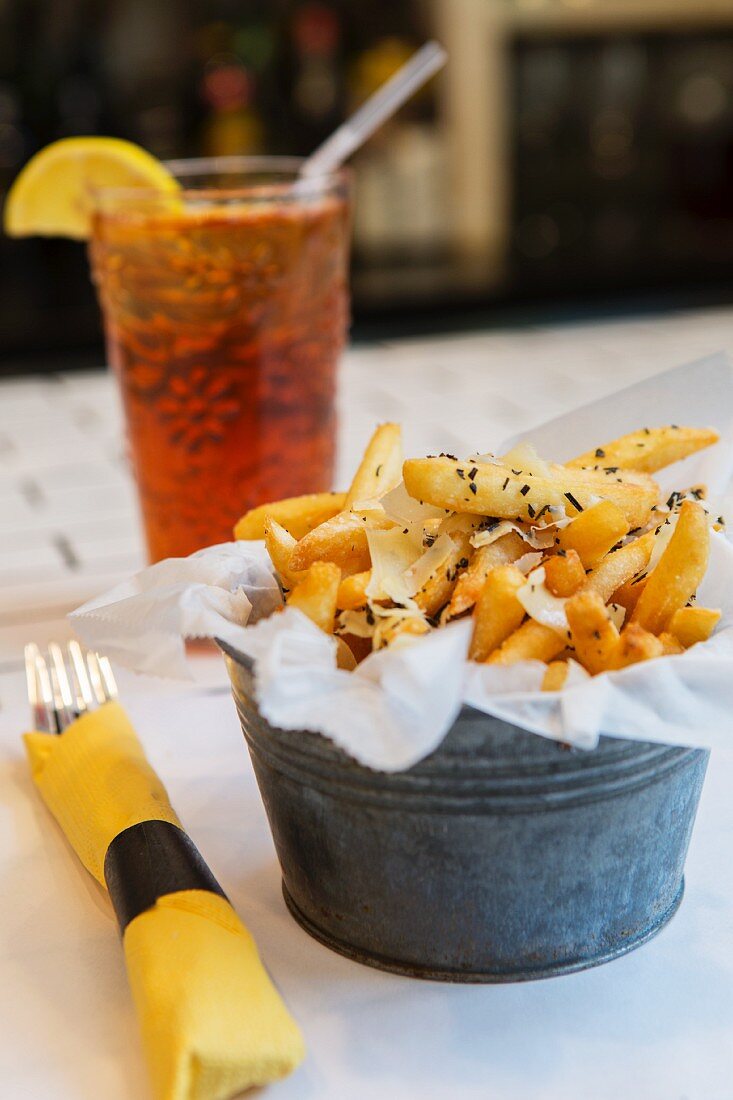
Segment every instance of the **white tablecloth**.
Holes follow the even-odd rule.
[[[124,700],[186,826],[256,938],[267,965],[305,1033],[310,1054],[292,1078],[266,1090],[276,1100],[446,1100],[453,1097],[507,1100],[731,1100],[733,1083],[733,754],[718,753],[711,762],[687,866],[687,897],[669,927],[642,949],[598,969],[542,982],[501,986],[451,986],[390,976],[341,958],[309,938],[286,913],[271,838],[219,659],[200,658],[197,671],[209,687],[167,684],[121,675]],[[79,865],[33,789],[18,737],[26,722],[19,652],[26,637],[46,638],[65,630],[63,623],[45,621],[37,609],[0,629],[0,1097],[15,1100],[146,1100],[149,1094],[115,924],[105,896]],[[352,462],[368,415],[407,419],[414,448],[482,444],[650,373],[731,344],[731,315],[712,314],[655,322],[472,337],[358,353],[344,379],[344,454]]]
[[[733,1092],[733,810],[733,756],[715,758],[710,767],[687,867],[687,896],[674,920],[657,938],[634,953],[597,969],[546,981],[502,986],[449,986],[383,974],[340,957],[311,939],[288,915],[281,897],[278,869],[264,813],[232,703],[229,696],[159,688],[154,694],[124,678],[123,690],[141,737],[183,820],[256,939],[268,967],[304,1032],[310,1054],[293,1077],[267,1090],[274,1100],[445,1100],[455,1097],[485,1100],[729,1100]],[[33,789],[17,737],[25,715],[7,713],[2,721],[2,908],[0,944],[0,1096],[16,1100],[145,1100],[148,1092],[114,919],[102,890],[83,871]]]

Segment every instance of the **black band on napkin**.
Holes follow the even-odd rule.
[[[122,934],[133,919],[153,906],[158,899],[166,895],[187,890],[204,890],[226,897],[223,891],[190,838],[181,828],[169,822],[158,820],[150,820],[131,826],[116,836],[110,844],[105,857],[104,872],[105,879]]]

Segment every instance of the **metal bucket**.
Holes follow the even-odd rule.
[[[706,751],[604,738],[593,752],[572,750],[465,707],[437,751],[407,771],[388,775],[362,767],[318,733],[274,729],[257,712],[247,660],[228,650],[233,692],[282,869],[284,898],[293,916],[311,935],[334,950],[368,965],[410,976],[458,982],[503,982],[542,978],[594,966],[632,950],[656,934],[670,919],[683,899],[683,868],[709,755]]]

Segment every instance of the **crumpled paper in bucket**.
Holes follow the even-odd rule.
[[[130,668],[160,675],[185,675],[184,638],[218,637],[253,660],[257,702],[264,717],[276,727],[320,731],[362,763],[387,772],[405,769],[437,748],[464,703],[543,736],[592,749],[601,733],[629,739],[705,747],[733,743],[733,546],[723,534],[713,532],[708,572],[698,592],[698,605],[722,608],[722,621],[712,638],[679,656],[662,658],[591,678],[577,665],[562,692],[544,694],[539,689],[545,666],[531,661],[505,668],[466,661],[471,621],[457,621],[403,648],[372,653],[353,673],[336,668],[335,642],[294,608],[270,617],[282,601],[262,543],[239,542],[212,547],[186,558],[161,562],[72,613],[71,620],[82,640]],[[561,461],[638,427],[677,423],[715,427],[722,435],[718,445],[658,473],[663,492],[704,482],[718,514],[733,516],[733,369],[723,354],[660,374],[522,434],[544,458]],[[485,449],[492,441],[480,440],[465,444]],[[501,454],[519,440],[491,448]]]

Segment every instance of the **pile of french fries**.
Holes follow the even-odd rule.
[[[545,663],[544,690],[561,690],[573,659],[594,675],[651,658],[678,654],[710,636],[721,616],[718,610],[695,606],[696,591],[707,569],[711,528],[722,527],[723,517],[710,515],[703,485],[674,493],[664,502],[652,473],[718,441],[714,430],[670,426],[637,431],[591,450],[563,465],[545,462],[526,444],[500,458],[485,453],[462,461],[447,454],[403,461],[400,427],[387,423],[376,429],[347,492],[307,495],[263,505],[246,513],[234,529],[237,540],[264,539],[288,606],[298,608],[324,631],[337,637],[339,666],[350,669],[376,648],[403,646],[453,620],[472,615],[471,660],[501,665],[534,659]]]

